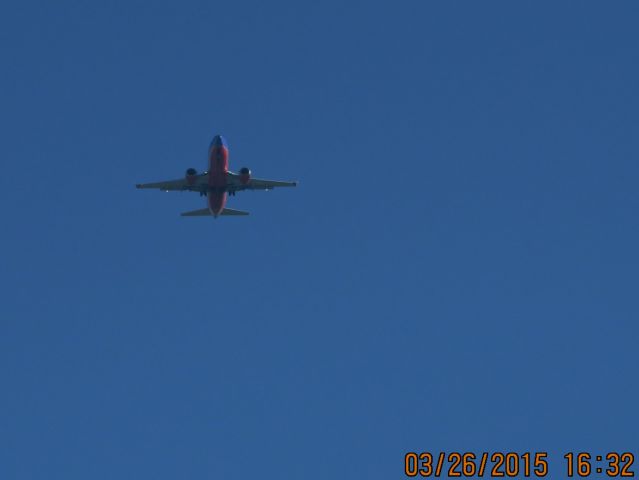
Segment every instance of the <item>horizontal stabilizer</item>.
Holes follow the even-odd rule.
[[[249,212],[238,210],[226,208],[224,208],[221,213],[220,215],[225,215],[238,216],[249,215]]]
[[[210,210],[207,208],[203,209],[201,209],[182,213],[181,216],[211,216]]]
[[[220,214],[224,216],[240,216],[249,215],[249,212],[234,209],[224,208]],[[181,216],[210,216],[212,215],[209,208],[192,211],[182,213]]]

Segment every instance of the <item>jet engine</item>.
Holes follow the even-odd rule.
[[[239,177],[240,181],[243,185],[247,185],[249,183],[251,176],[251,172],[249,168],[245,167],[244,167],[239,170]]]
[[[187,182],[187,184],[191,185],[195,184],[195,182],[197,178],[197,173],[196,169],[192,168],[190,168],[186,170],[185,178]]]

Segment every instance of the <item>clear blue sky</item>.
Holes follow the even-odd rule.
[[[555,459],[569,451],[638,450],[639,192],[639,7],[636,2],[340,2],[141,2],[40,2],[9,0],[0,7],[0,136],[2,140],[0,294],[0,479],[129,479],[222,478],[401,479],[406,451],[548,450]],[[240,193],[228,205],[252,212],[247,218],[180,218],[179,213],[206,205],[196,194],[137,191],[133,184],[181,177],[188,166],[205,170],[207,145],[216,132],[227,136],[232,169],[248,165],[257,177],[300,180],[298,189]],[[552,463],[551,477],[562,478],[562,466]]]

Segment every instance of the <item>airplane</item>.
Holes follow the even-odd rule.
[[[246,167],[241,168],[238,173],[229,171],[229,153],[228,144],[222,135],[216,135],[211,142],[208,151],[209,170],[199,174],[194,168],[187,168],[184,178],[160,182],[140,184],[136,184],[137,189],[157,189],[165,191],[194,191],[207,198],[208,208],[181,213],[182,216],[212,216],[216,218],[220,216],[241,216],[250,214],[245,211],[226,208],[227,194],[234,196],[237,191],[250,190],[270,190],[277,187],[294,187],[298,183],[294,181],[277,181],[252,178],[250,170]]]

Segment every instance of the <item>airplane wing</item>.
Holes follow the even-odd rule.
[[[297,182],[279,181],[262,179],[250,178],[248,184],[242,184],[240,177],[238,174],[232,172],[228,172],[227,179],[227,183],[232,189],[237,191],[242,190],[270,190],[276,187],[292,187],[297,186]]]
[[[191,191],[206,192],[208,189],[208,171],[197,175],[194,181],[188,182],[186,178],[150,183],[140,184],[136,184],[136,188],[141,189],[157,189],[165,191]],[[297,185],[297,182],[292,182],[250,178],[248,184],[243,184],[240,180],[240,176],[232,172],[227,172],[227,180],[228,190],[232,192],[244,190],[270,190],[276,187],[293,187]]]
[[[205,172],[196,176],[193,182],[188,182],[186,178],[150,183],[140,184],[136,184],[136,188],[141,189],[157,189],[165,191],[199,191],[206,190],[208,182],[208,172]]]

